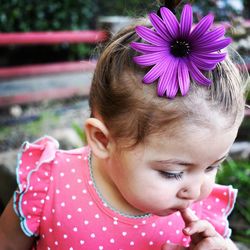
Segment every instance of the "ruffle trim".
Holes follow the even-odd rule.
[[[201,217],[204,219],[208,220],[215,228],[217,232],[221,234],[224,238],[229,238],[231,235],[231,230],[229,227],[228,217],[232,211],[234,207],[238,191],[239,190],[235,189],[231,186],[215,185],[215,187],[209,197],[203,201]]]
[[[43,208],[49,187],[52,166],[51,165],[55,158],[57,149],[59,148],[59,144],[53,137],[45,136],[32,143],[27,141],[23,143],[18,154],[16,172],[18,188],[14,195],[14,201],[13,206],[16,213],[20,219],[20,224],[23,231],[29,237],[38,235]]]

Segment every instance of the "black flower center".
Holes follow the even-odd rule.
[[[186,41],[181,40],[178,40],[174,41],[171,45],[171,49],[170,49],[172,54],[177,57],[183,57],[187,56],[190,52],[190,46],[188,42]]]

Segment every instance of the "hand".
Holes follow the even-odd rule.
[[[189,248],[187,249],[194,250],[228,250],[233,248],[229,248],[227,240],[224,239],[220,234],[216,232],[215,228],[207,221],[205,220],[201,220],[193,213],[191,209],[188,208],[181,211],[180,211],[183,219],[185,223],[185,227],[182,232],[186,235],[191,237],[191,244]]]

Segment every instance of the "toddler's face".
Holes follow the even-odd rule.
[[[180,134],[172,137],[155,135],[150,137],[150,142],[145,145],[139,145],[130,151],[126,151],[120,154],[114,154],[110,162],[111,171],[109,173],[115,189],[122,195],[121,198],[126,205],[123,207],[129,207],[130,212],[139,213],[152,213],[161,216],[167,215],[187,207],[192,203],[196,201],[201,200],[208,196],[211,191],[215,181],[215,177],[220,163],[225,159],[237,133],[238,125],[229,130],[196,128],[192,134],[188,128]]]

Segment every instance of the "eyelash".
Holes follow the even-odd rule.
[[[177,173],[172,173],[163,171],[159,171],[162,176],[168,179],[172,179],[181,180],[183,175],[183,172]]]
[[[177,173],[172,173],[163,171],[159,171],[160,173],[164,178],[171,179],[181,180],[183,175],[183,172]],[[220,170],[221,165],[217,165],[215,166],[211,166],[206,169],[206,172],[210,172],[214,170]]]

